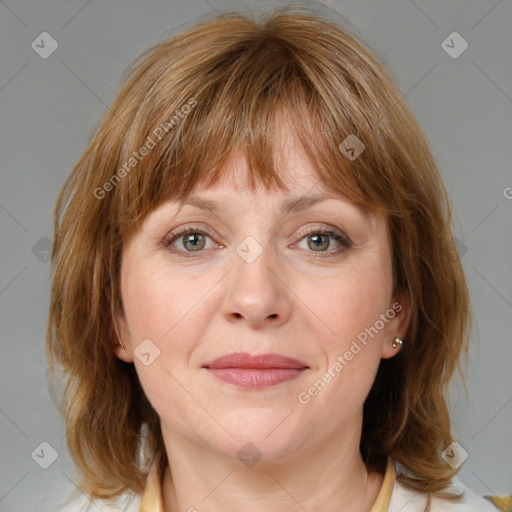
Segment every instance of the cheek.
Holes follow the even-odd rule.
[[[335,334],[320,338],[328,361],[326,371],[329,369],[336,375],[323,398],[347,411],[360,406],[364,401],[372,385],[380,363],[382,339],[386,332],[386,327],[378,331],[374,330],[381,314],[385,314],[388,308],[392,290],[391,274],[386,261],[381,260],[365,266],[359,270],[353,269],[333,282],[331,292],[324,297],[324,301],[327,323]]]
[[[183,277],[179,279],[170,275],[168,271],[160,265],[151,266],[147,265],[145,269],[127,265],[124,276],[125,288],[123,298],[127,318],[129,322],[130,333],[139,336],[147,337],[161,343],[170,336],[174,331],[183,326],[188,315],[197,301],[193,290],[197,288],[194,277]]]
[[[131,342],[136,343],[138,338],[150,338],[156,342],[160,340],[162,334],[172,326],[174,306],[168,302],[173,297],[166,288],[163,281],[156,280],[132,273],[129,277],[126,289],[126,294],[123,296],[126,315],[128,322],[130,334],[133,338]]]
[[[388,308],[391,294],[391,282],[385,267],[380,263],[376,263],[363,269],[350,269],[329,282],[328,290],[324,293],[318,295],[318,301],[321,301],[322,318],[330,329],[332,336],[329,344],[332,348],[341,349],[348,344],[367,328],[371,327]]]
[[[172,414],[173,411],[180,410],[185,406],[192,410],[198,406],[183,390],[182,386],[192,391],[193,386],[188,380],[188,367],[190,356],[195,347],[196,334],[202,330],[200,322],[201,314],[205,315],[200,299],[206,289],[203,282],[201,286],[194,277],[172,278],[165,268],[140,268],[126,265],[123,297],[130,338],[135,352],[133,361],[142,387],[147,398],[160,417],[169,425],[187,427],[186,420],[179,415]],[[143,340],[151,340],[158,349],[158,356],[147,366],[137,355],[137,349]],[[194,390],[194,396],[201,400],[201,393]],[[150,352],[155,349],[150,345]]]
[[[191,356],[208,327],[209,320],[215,312],[207,291],[214,287],[216,275],[193,275],[187,271],[171,272],[162,264],[157,265],[148,265],[146,269],[126,266],[126,287],[123,296],[127,321],[133,348],[137,347],[142,340],[149,339],[159,348],[160,354],[155,363],[171,372],[182,380],[185,376]],[[144,371],[144,367],[135,360],[138,370]],[[165,381],[169,376],[163,375]]]

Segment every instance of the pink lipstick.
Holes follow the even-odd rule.
[[[277,354],[262,354],[253,356],[247,353],[233,353],[216,359],[203,365],[210,373],[221,380],[242,388],[263,388],[267,387],[298,378],[301,374],[309,368],[306,364],[298,360]]]

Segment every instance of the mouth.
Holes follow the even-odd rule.
[[[242,388],[263,388],[275,385],[298,378],[310,368],[306,364],[298,360],[277,354],[265,354],[252,356],[246,353],[233,353],[216,359],[202,366],[214,376],[223,381]]]

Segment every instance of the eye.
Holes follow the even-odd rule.
[[[204,227],[200,228],[193,226],[187,226],[176,231],[171,232],[164,240],[163,245],[171,252],[181,257],[196,257],[206,249],[215,247],[220,248],[224,246],[216,244],[212,239],[213,235],[208,228]],[[308,252],[320,253],[317,257],[321,255],[321,257],[335,256],[351,247],[351,243],[348,237],[338,230],[334,228],[321,228],[312,226],[301,233],[301,238],[297,246]],[[306,242],[306,248],[299,246],[304,241]],[[333,245],[338,247],[338,249],[332,249]],[[208,246],[208,240],[210,240],[210,246]]]
[[[306,242],[306,250],[310,250],[307,252],[328,253],[324,256],[333,256],[338,254],[351,247],[351,242],[345,235],[336,229],[326,228],[311,227],[301,234],[303,237],[299,243]],[[338,249],[332,250],[332,245],[338,245]]]
[[[194,254],[186,254],[189,253],[198,253],[205,249],[212,248],[207,246],[207,239],[209,239],[213,242],[211,237],[212,233],[206,228],[199,229],[193,226],[189,226],[176,232],[171,232],[164,241],[164,246],[171,252],[184,257],[194,257]]]

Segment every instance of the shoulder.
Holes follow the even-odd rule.
[[[456,494],[465,493],[459,502],[453,502],[441,499],[442,498],[432,497],[431,506],[431,512],[497,512],[498,509],[489,501],[482,496],[469,489],[460,479],[455,478],[452,484],[447,490]],[[408,489],[399,482],[395,481],[390,501],[388,512],[424,512],[427,500],[425,494],[420,492]]]
[[[139,512],[141,497],[139,494],[127,493],[120,497],[116,504],[107,504],[106,502],[98,500],[91,501],[89,497],[82,493],[75,492],[66,499],[64,498],[59,508],[56,509],[56,512],[97,512],[99,509],[102,512]]]

